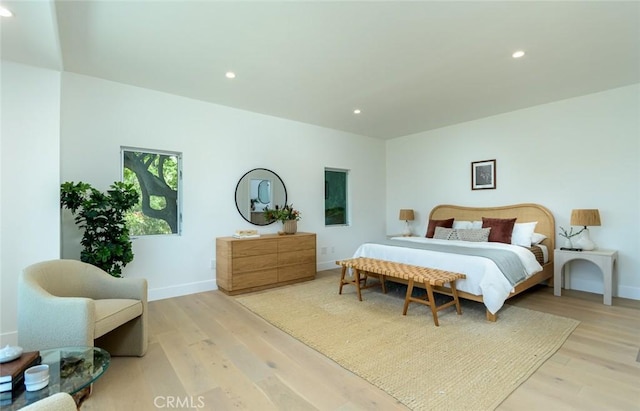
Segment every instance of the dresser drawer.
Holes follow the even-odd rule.
[[[232,289],[235,290],[256,287],[273,284],[278,281],[278,270],[274,268],[274,269],[263,270],[241,273],[234,274],[232,278]]]
[[[264,269],[275,268],[278,266],[278,254],[268,254],[266,255],[261,255],[237,258],[233,258],[233,265],[232,272],[233,274]]]
[[[315,241],[315,235],[303,235],[301,236],[284,236],[278,239],[278,252],[285,252],[303,250],[311,249],[315,250],[316,246]]]
[[[232,254],[233,258],[252,256],[256,256],[268,254],[276,254],[278,251],[278,244],[277,239],[264,240],[254,239],[232,242]]]
[[[301,264],[284,267],[280,267],[278,270],[278,281],[282,282],[306,278],[313,278],[316,273],[316,267],[315,262],[313,263]]]
[[[315,263],[315,255],[316,257],[315,249],[309,249],[300,251],[280,252],[278,255],[278,266],[306,263]]]

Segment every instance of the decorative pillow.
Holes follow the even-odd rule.
[[[473,228],[472,225],[473,223],[470,221],[468,221],[454,220],[452,228],[455,229],[469,229]]]
[[[436,226],[437,227],[439,227],[452,228],[454,220],[454,218],[449,218],[451,219],[441,220],[429,220],[426,236],[424,237],[429,238],[433,238]]]
[[[490,232],[491,228],[471,229],[455,229],[449,228],[437,227],[436,226],[433,239],[453,240],[457,240],[475,242],[487,242],[489,237]]]
[[[482,221],[478,220],[479,221],[474,221],[473,220],[471,229],[478,229],[482,228]]]
[[[532,236],[531,242],[531,246],[540,244],[541,242],[547,238],[547,236],[543,234],[534,232]]]
[[[446,228],[437,226],[434,230],[434,235],[432,238],[436,239],[445,240],[449,240],[454,230],[454,229],[450,228]]]
[[[490,235],[491,228],[481,228],[477,229],[454,230],[459,240],[465,241],[478,242],[487,242]]]
[[[527,223],[515,223],[512,233],[511,244],[526,247],[530,247],[532,243],[532,236],[537,222],[529,222]]]
[[[482,219],[483,223],[482,228],[491,228],[489,236],[489,242],[500,242],[510,244],[514,225],[515,225],[516,218],[509,219],[487,218],[483,217]]]

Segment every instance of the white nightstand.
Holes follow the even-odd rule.
[[[597,265],[601,270],[603,274],[604,284],[604,290],[603,297],[605,305],[612,305],[612,288],[615,265],[617,260],[618,252],[614,250],[572,251],[556,249],[554,252],[554,296],[561,296],[562,276],[564,272],[564,288],[570,288],[570,261],[580,259],[589,261]],[[562,270],[566,263],[567,269]]]

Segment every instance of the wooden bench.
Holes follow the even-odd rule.
[[[430,306],[435,326],[439,326],[437,312],[454,304],[458,315],[462,313],[455,284],[455,280],[466,278],[464,274],[406,264],[370,258],[361,257],[357,258],[336,261],[336,264],[342,266],[339,294],[342,294],[343,285],[355,285],[359,300],[362,301],[361,290],[367,288],[379,285],[386,294],[385,277],[390,277],[407,280],[408,284],[402,315],[406,315],[410,303],[415,302]],[[416,281],[424,284],[426,292],[425,296],[417,298],[411,295]],[[451,296],[453,300],[437,306],[434,297],[434,292]],[[434,290],[433,286],[442,286],[449,282],[451,293],[439,290]],[[379,283],[367,284],[367,278],[373,275],[377,276]],[[348,279],[346,273],[347,269],[353,269],[353,279]]]

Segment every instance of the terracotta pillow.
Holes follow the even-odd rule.
[[[454,220],[454,218],[449,218],[451,219],[441,220],[429,220],[426,236],[424,237],[429,238],[433,238],[435,230],[436,227],[451,228],[452,228]]]
[[[504,243],[511,244],[512,232],[517,218],[509,219],[486,218],[482,217],[482,228],[491,228],[488,241],[491,242],[499,242]]]

